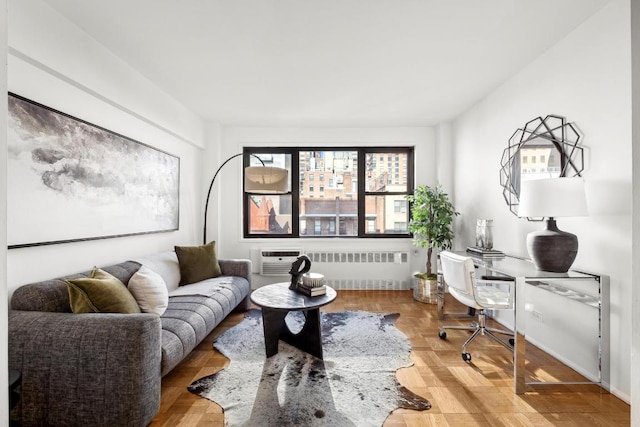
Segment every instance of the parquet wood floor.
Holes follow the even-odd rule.
[[[387,418],[384,427],[451,426],[564,426],[630,426],[630,407],[623,401],[594,385],[558,385],[530,388],[527,394],[519,396],[513,393],[511,356],[507,350],[485,337],[478,338],[469,348],[472,354],[472,363],[468,364],[460,358],[461,346],[469,335],[466,331],[448,331],[447,341],[438,338],[438,320],[435,306],[414,301],[410,291],[339,291],[337,300],[321,310],[332,311],[362,310],[384,313],[402,313],[396,324],[411,340],[414,366],[399,370],[397,374],[399,381],[414,392],[428,399],[432,404],[431,410],[420,412],[398,409]],[[151,426],[218,427],[224,425],[223,413],[218,405],[187,391],[187,387],[192,381],[218,371],[226,365],[227,359],[211,347],[214,339],[221,333],[242,320],[243,314],[234,313],[213,331],[185,360],[162,380],[161,412],[152,421]],[[580,375],[533,346],[527,346],[527,371],[542,379],[581,380]],[[448,302],[447,310],[451,309],[453,303]]]

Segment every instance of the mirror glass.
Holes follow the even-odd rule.
[[[516,196],[520,195],[520,183],[524,181],[543,178],[556,178],[561,176],[562,167],[561,162],[562,156],[561,145],[546,138],[539,137],[535,137],[522,144],[518,150],[512,163],[512,182]]]

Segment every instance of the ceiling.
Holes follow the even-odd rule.
[[[564,37],[606,4],[608,0],[200,0],[120,0],[98,1],[74,0],[43,0],[163,90],[205,120],[231,125],[262,126],[428,126],[455,118]]]

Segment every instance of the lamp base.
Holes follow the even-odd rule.
[[[526,240],[527,247],[529,254],[537,268],[544,271],[563,273],[568,271],[576,258],[578,249],[578,240],[576,235],[557,229],[556,221],[552,218],[548,218],[545,229],[529,233]]]

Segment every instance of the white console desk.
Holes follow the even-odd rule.
[[[500,258],[488,258],[477,256],[467,252],[458,252],[472,258],[477,268],[485,271],[479,271],[477,275],[504,276],[513,278],[515,283],[514,312],[515,337],[513,363],[514,367],[514,390],[516,394],[524,394],[527,385],[556,384],[597,384],[604,387],[609,385],[609,276],[570,270],[566,273],[554,273],[537,270],[533,263],[529,260],[508,255]],[[597,311],[599,331],[592,331],[599,341],[597,359],[597,377],[594,381],[576,382],[544,382],[528,381],[525,364],[526,350],[526,314],[527,292],[531,292],[534,287],[545,292],[549,292],[585,305]],[[444,294],[446,285],[439,279],[438,316],[440,320],[444,319]],[[584,291],[580,288],[584,285]]]

